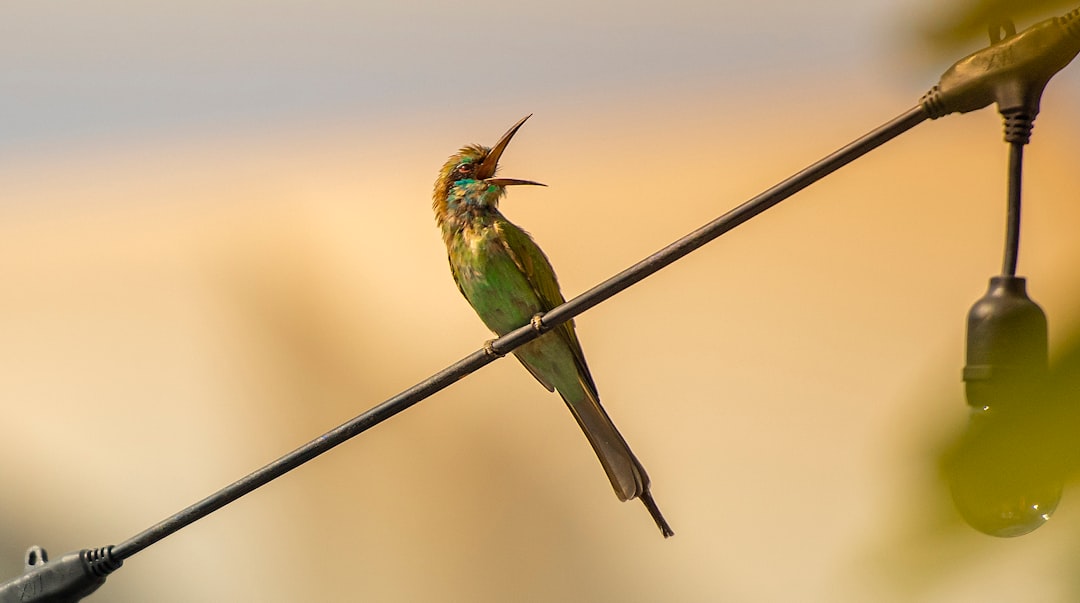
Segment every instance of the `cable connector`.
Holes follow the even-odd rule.
[[[1020,121],[1028,124],[1026,136],[1030,135],[1030,124],[1038,113],[1041,95],[1048,81],[1080,53],[1080,8],[1065,15],[1040,22],[1017,34],[1011,22],[998,23],[990,27],[991,45],[956,62],[942,76],[938,84],[923,96],[920,103],[931,119],[935,119],[956,112],[963,113],[981,109],[995,102],[1003,115],[1024,116]],[[1020,142],[1025,135],[1025,126],[1009,129],[1014,140]]]
[[[106,576],[122,566],[123,562],[111,555],[112,546],[95,549],[87,549],[67,554],[57,561],[49,562],[47,552],[39,546],[34,546],[27,550],[23,575],[19,577],[0,584],[0,603],[76,603],[96,590],[105,582]]]

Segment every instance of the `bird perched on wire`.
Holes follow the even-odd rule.
[[[565,301],[552,266],[544,253],[526,232],[509,222],[497,208],[509,185],[543,185],[533,181],[495,176],[498,163],[509,142],[529,116],[515,123],[491,148],[478,145],[465,146],[447,160],[434,185],[433,210],[447,248],[451,272],[458,287],[485,325],[500,336],[520,327]],[[561,395],[592,446],[620,500],[641,499],[665,537],[674,535],[651,496],[649,476],[601,405],[572,322],[567,321],[516,349],[514,355],[544,387]]]

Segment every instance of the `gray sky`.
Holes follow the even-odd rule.
[[[11,153],[23,145],[80,138],[145,136],[160,131],[341,116],[374,120],[400,112],[423,112],[473,104],[476,97],[491,101],[596,93],[623,94],[656,87],[779,84],[789,76],[811,77],[817,72],[864,74],[897,68],[890,54],[897,45],[895,23],[903,17],[903,3],[881,0],[795,3],[773,0],[751,3],[688,1],[614,3],[559,0],[526,4],[485,1],[460,4],[410,1],[374,4],[325,0],[306,2],[228,0],[221,2],[7,2],[0,11],[0,149]]]

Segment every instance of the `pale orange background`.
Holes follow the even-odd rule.
[[[0,578],[17,576],[25,547],[40,543],[53,554],[118,542],[475,350],[489,335],[454,288],[430,210],[430,186],[444,158],[465,142],[492,143],[516,118],[534,113],[504,157],[502,174],[546,182],[548,189],[511,190],[503,212],[533,234],[556,266],[566,295],[576,295],[911,106],[951,61],[924,66],[903,52],[905,3],[836,1],[796,14],[785,4],[546,5],[544,11],[497,5],[291,6],[233,2],[144,7],[112,2],[110,28],[95,30],[63,7],[20,8],[2,66],[16,91],[2,117],[12,135],[0,143],[0,386],[5,436],[0,439]],[[638,503],[620,504],[566,409],[512,360],[504,360],[128,560],[92,601],[1065,601],[1076,596],[1078,504],[1069,490],[1050,524],[1022,539],[995,540],[959,525],[935,476],[936,452],[966,418],[960,378],[965,313],[1000,265],[1006,156],[997,114],[987,111],[927,123],[577,320],[579,332],[605,405],[652,475],[655,495],[678,535],[664,542]],[[1074,64],[1050,84],[1027,156],[1021,270],[1050,319],[1052,348],[1075,329],[1080,292],[1078,72]],[[131,90],[125,91],[124,67],[105,69],[98,98],[41,87],[85,55],[131,59]],[[250,76],[262,53],[280,60],[272,74],[215,105],[212,84]],[[490,58],[475,53],[493,27],[521,34],[499,34]],[[460,30],[463,48],[434,48],[449,28]],[[203,41],[184,36],[204,20],[221,29]],[[280,103],[292,83],[305,88],[303,102]],[[185,70],[220,64],[222,70],[197,79]],[[151,71],[164,88],[140,88]]]

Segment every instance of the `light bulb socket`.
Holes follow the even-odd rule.
[[[990,278],[989,291],[972,306],[968,314],[966,364],[963,371],[968,403],[972,407],[987,408],[993,406],[1015,404],[1040,386],[1048,371],[1048,337],[1047,318],[1041,307],[1027,296],[1025,278],[1003,275]]]

